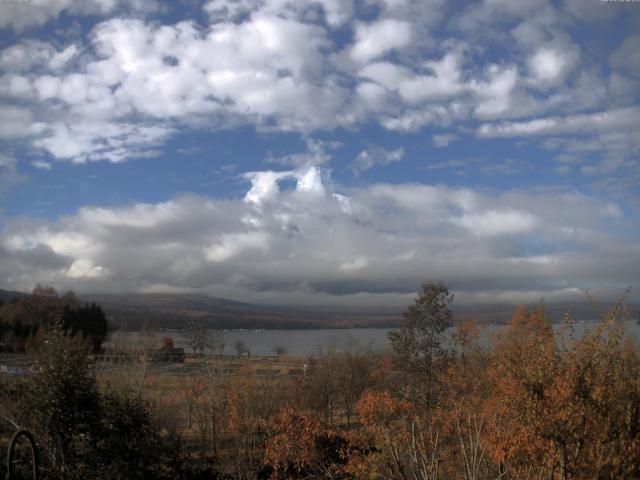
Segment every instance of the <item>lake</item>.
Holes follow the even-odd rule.
[[[226,345],[224,354],[234,354],[234,344],[238,341],[242,341],[248,348],[252,355],[274,355],[274,348],[280,346],[287,349],[288,354],[299,356],[317,355],[321,349],[325,351],[329,348],[335,348],[338,352],[343,351],[351,345],[356,345],[363,348],[369,348],[376,351],[381,351],[389,347],[388,332],[394,330],[389,328],[355,328],[351,329],[316,329],[294,330],[224,330],[223,334]],[[190,352],[187,339],[182,330],[168,330],[158,333],[159,339],[165,336],[172,337],[175,347],[184,347],[186,352]],[[505,325],[485,325],[480,343],[486,346],[490,344],[495,333]],[[586,330],[595,327],[598,322],[577,322],[574,326],[576,337],[580,337]],[[640,340],[640,326],[634,321],[630,321],[628,325],[629,334]],[[113,338],[122,337],[135,341],[140,335],[136,332],[115,332]],[[448,329],[445,333],[445,337],[449,339],[454,329]],[[554,324],[554,328],[558,331],[562,328],[562,324]]]

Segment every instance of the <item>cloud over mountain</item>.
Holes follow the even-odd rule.
[[[470,189],[418,184],[375,184],[361,188],[344,188],[322,184],[315,166],[285,174],[298,180],[295,189],[278,190],[277,183],[284,176],[258,171],[246,177],[252,184],[244,199],[225,200],[187,195],[157,204],[137,204],[121,208],[87,207],[54,222],[10,221],[1,235],[3,273],[14,288],[26,288],[39,279],[82,290],[158,289],[193,290],[282,302],[312,301],[315,295],[357,299],[359,295],[384,294],[403,297],[426,278],[444,278],[470,298],[480,295],[498,297],[503,290],[547,292],[551,296],[575,284],[633,282],[638,270],[638,244],[604,233],[603,226],[615,224],[621,213],[616,205],[574,192],[534,194],[515,190],[499,194],[481,193]],[[313,176],[314,188],[307,187]]]

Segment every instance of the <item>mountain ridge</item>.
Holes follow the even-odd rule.
[[[157,328],[184,328],[190,321],[202,322],[207,328],[288,329],[391,327],[401,326],[403,307],[343,307],[332,305],[317,306],[271,305],[254,304],[225,298],[192,293],[128,293],[107,293],[77,294],[79,301],[86,303],[97,303],[103,308],[115,328],[135,330],[147,325]],[[452,305],[455,321],[474,319],[480,323],[507,323],[518,305],[516,304]],[[568,311],[576,321],[598,319],[611,305],[596,305],[585,300],[585,302],[567,302],[545,303],[545,310],[553,322],[561,322]],[[7,302],[13,298],[26,296],[26,293],[0,289],[0,300]],[[639,308],[638,304],[630,304],[632,319],[636,318]]]

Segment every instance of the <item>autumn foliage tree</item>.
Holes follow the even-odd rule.
[[[640,358],[637,350],[625,333],[625,321],[618,306],[609,312],[597,327],[576,340],[569,334],[565,340],[556,336],[541,306],[534,310],[520,309],[497,342],[494,360],[490,370],[495,387],[487,401],[504,428],[491,432],[492,454],[503,471],[521,471],[533,465],[540,475],[558,479],[601,478],[605,471],[612,478],[636,478],[640,473]],[[570,319],[565,328],[571,329]]]
[[[353,469],[359,472],[358,478],[367,478],[378,479],[395,478],[403,480],[437,480],[440,465],[438,432],[433,428],[429,417],[413,403],[399,398],[386,391],[369,391],[364,393],[357,405],[357,410],[364,427],[364,431],[374,448],[369,451],[365,459],[352,460]]]
[[[627,316],[621,305],[617,305],[593,328],[580,335],[575,334],[570,316],[559,329],[554,329],[542,304],[532,309],[523,306],[516,311],[510,323],[497,334],[492,346],[481,347],[481,330],[473,323],[460,324],[452,335],[457,351],[447,356],[446,368],[433,369],[434,380],[443,386],[429,406],[420,402],[407,404],[401,391],[371,390],[364,394],[358,404],[358,417],[374,448],[361,462],[361,478],[445,478],[466,480],[521,479],[545,478],[554,480],[640,478],[640,354],[634,341],[626,332]]]
[[[331,478],[333,479],[352,478],[347,467],[350,457],[355,455],[363,449],[362,445],[349,439],[348,434],[327,424],[311,413],[302,411],[287,407],[280,412],[269,424],[269,437],[266,443],[264,455],[265,463],[263,474],[275,479]]]

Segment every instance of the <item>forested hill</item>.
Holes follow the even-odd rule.
[[[18,298],[26,296],[27,294],[22,292],[5,290],[0,289],[0,302],[2,303],[6,303]]]
[[[86,294],[77,296],[80,302],[100,304],[117,328],[137,329],[145,323],[160,328],[181,328],[192,320],[199,320],[210,328],[337,328],[360,327],[397,327],[401,322],[402,307],[384,307],[288,306],[284,305],[274,306],[251,304],[228,299],[194,294],[146,293],[129,293],[125,294]],[[466,305],[457,305],[453,304],[454,320],[474,319],[481,323],[506,323],[514,313],[516,304]],[[546,312],[554,322],[561,322],[566,312],[570,312],[576,321],[597,319],[611,305],[604,303],[600,306],[590,303],[586,298],[583,302],[567,303],[545,303]],[[27,294],[0,289],[0,302],[5,302]],[[637,318],[640,306],[632,303],[630,307],[633,319]]]
[[[123,294],[119,295],[82,295],[80,300],[98,303],[116,323],[134,330],[146,322],[158,327],[171,328],[182,328],[189,320],[198,319],[211,328],[338,328],[361,327],[396,327],[401,324],[404,307],[348,307],[326,306],[273,306],[244,303],[222,298],[191,294]],[[507,323],[518,306],[514,304],[458,305],[454,303],[452,307],[455,321],[474,319],[481,323]],[[545,303],[545,309],[552,321],[560,322],[568,311],[576,321],[587,321],[599,318],[609,308],[610,304],[594,305],[585,298],[584,302],[566,303]],[[634,319],[640,309],[639,305],[629,305]]]
[[[180,328],[192,320],[199,320],[210,328],[310,328],[383,327],[399,325],[401,313],[398,308],[375,308],[297,307],[282,305],[274,306],[245,303],[222,298],[191,294],[97,294],[79,296],[83,301],[94,302],[102,306],[115,323],[128,328],[135,329],[147,322],[157,327],[170,328]]]

